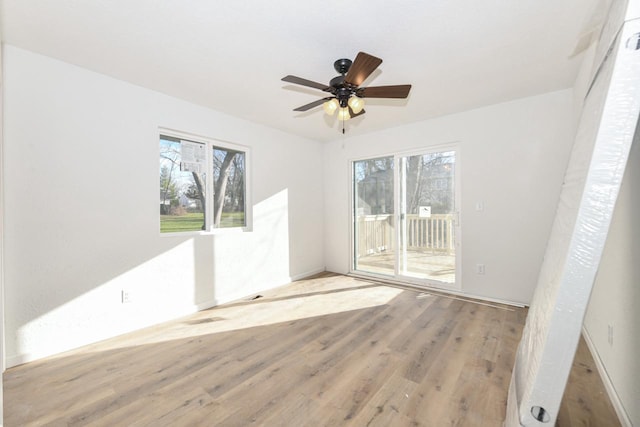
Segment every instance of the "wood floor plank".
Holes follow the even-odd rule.
[[[39,361],[8,369],[4,375],[4,426],[204,426],[412,426],[501,426],[512,366],[527,310],[491,304],[480,304],[434,292],[394,288],[377,282],[330,274],[324,274],[263,293],[260,299],[239,301]],[[558,426],[611,426],[615,416],[586,347],[581,342],[559,418]]]
[[[349,425],[358,426],[375,426],[404,425],[418,425],[416,421],[412,420],[405,415],[405,409],[408,404],[410,396],[413,395],[418,385],[413,381],[406,379],[402,375],[394,374],[388,379],[353,420]]]
[[[584,338],[581,338],[579,343],[566,389],[564,394],[563,401],[556,425],[557,427],[576,426],[605,426],[618,427],[622,424],[617,418],[610,400],[606,394],[602,380],[598,374],[594,360],[590,353]]]
[[[469,361],[473,361],[473,351],[477,343],[475,336],[480,336],[481,325],[474,321],[472,312],[475,308],[467,303],[464,304],[456,313],[452,320],[455,324],[447,336],[446,351],[441,353],[431,362],[426,376],[420,383],[409,407],[409,416],[424,423],[419,425],[435,425],[451,416],[458,416],[460,410],[458,401],[452,408],[451,402],[459,388],[461,376]],[[424,402],[440,402],[440,405],[424,405]]]

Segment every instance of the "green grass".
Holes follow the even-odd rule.
[[[160,229],[161,233],[195,231],[201,231],[204,221],[204,213],[188,213],[184,215],[161,215]]]
[[[244,227],[244,212],[231,212],[227,213],[223,212],[222,214],[220,228],[233,227]]]
[[[184,215],[161,215],[160,229],[161,233],[181,232],[192,231],[201,231],[204,220],[204,213],[188,213]],[[221,228],[236,227],[240,227],[244,226],[244,212],[233,212],[231,213],[223,213],[221,220]]]

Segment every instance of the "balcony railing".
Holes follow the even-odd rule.
[[[421,217],[415,215],[406,215],[406,227],[405,236],[400,236],[404,240],[408,250],[424,252],[430,252],[445,255],[453,255],[455,251],[454,228],[454,215],[448,214],[433,214],[429,217]],[[357,217],[357,257],[393,251],[394,245],[395,219],[394,215],[365,215]]]

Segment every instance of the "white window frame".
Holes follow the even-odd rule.
[[[251,153],[250,147],[232,142],[222,140],[165,128],[159,128],[156,141],[159,150],[159,140],[162,135],[183,140],[206,144],[206,167],[205,186],[207,195],[204,210],[206,230],[200,230],[160,233],[160,216],[158,213],[158,231],[161,236],[174,236],[218,234],[240,232],[251,232],[253,228],[252,204]],[[214,200],[208,195],[213,195],[214,182],[213,181],[213,148],[227,149],[244,153],[244,178],[245,192],[244,199],[245,209],[244,213],[245,225],[241,227],[227,227],[221,228],[213,226],[212,215],[214,208]]]

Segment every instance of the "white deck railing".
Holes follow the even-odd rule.
[[[392,251],[394,243],[394,215],[362,215],[357,217],[357,251],[358,257],[383,252]]]
[[[454,216],[450,214],[434,214],[427,218],[416,215],[406,215],[406,225],[405,240],[407,249],[451,255],[455,253],[454,228]],[[393,251],[395,219],[394,215],[365,215],[357,217],[357,253],[358,257],[372,254]]]

